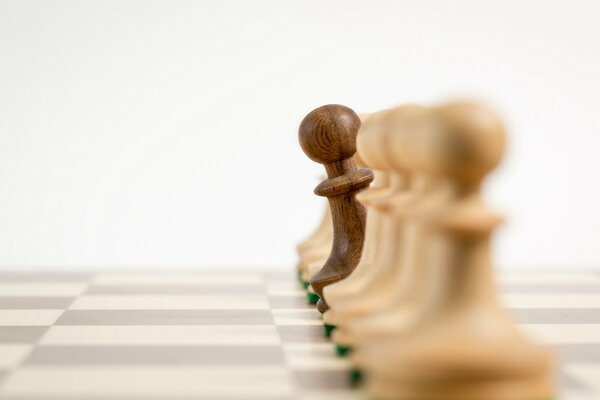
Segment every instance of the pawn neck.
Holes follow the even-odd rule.
[[[438,270],[437,291],[439,297],[436,302],[445,310],[478,307],[488,308],[492,307],[499,308],[496,289],[493,277],[491,258],[491,243],[490,239],[494,229],[499,224],[499,218],[489,211],[481,199],[480,184],[450,184],[450,201],[435,223],[434,234],[436,247],[435,258],[435,264]]]

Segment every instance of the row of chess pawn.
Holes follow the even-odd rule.
[[[455,102],[433,107],[408,105],[375,113],[361,118],[349,108],[339,105],[328,105],[315,109],[304,118],[299,129],[300,145],[309,158],[324,165],[328,177],[316,187],[315,193],[328,199],[329,204],[321,224],[313,234],[298,246],[299,257],[298,274],[322,315],[326,334],[331,337],[340,356],[348,357],[354,368],[353,375],[372,398],[387,400],[540,400],[553,398],[552,361],[549,353],[522,335],[499,302],[493,278],[490,253],[490,236],[502,219],[489,210],[481,196],[481,186],[485,177],[501,160],[505,146],[505,135],[501,122],[495,114],[477,103]]]

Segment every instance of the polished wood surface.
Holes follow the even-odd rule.
[[[329,308],[323,294],[324,287],[344,279],[354,270],[360,259],[364,241],[366,212],[364,208],[355,198],[355,194],[368,186],[373,179],[373,173],[367,169],[358,169],[353,157],[356,152],[356,138],[361,122],[357,114],[347,107],[339,105],[325,105],[310,112],[301,122],[299,130],[299,142],[306,155],[314,161],[324,165],[328,178],[319,184],[314,191],[317,195],[327,197],[331,208],[333,228],[333,241],[329,257],[319,272],[310,279],[310,284],[320,298],[317,307],[323,313]]]

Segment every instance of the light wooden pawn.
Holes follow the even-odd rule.
[[[356,268],[348,278],[329,286],[324,289],[324,293],[327,297],[331,307],[334,308],[337,303],[349,297],[360,295],[360,290],[363,284],[363,280],[368,278],[369,273],[372,266],[375,262],[375,258],[379,255],[382,241],[382,232],[381,215],[377,210],[369,208],[368,204],[370,200],[382,197],[388,195],[389,191],[389,181],[387,172],[379,169],[380,165],[379,160],[369,160],[367,154],[367,161],[358,151],[357,154],[364,166],[373,169],[374,179],[370,187],[357,194],[357,199],[363,203],[367,209],[367,218],[364,244],[360,261]],[[368,134],[368,130],[377,124],[378,114],[371,114],[369,119],[364,119],[359,132],[358,138]],[[324,318],[325,322],[331,321],[331,317],[330,310],[325,313]]]
[[[309,269],[309,265],[313,263],[322,263],[328,256],[333,238],[333,230],[329,205],[325,203],[325,208],[321,222],[315,232],[308,238],[297,246],[299,261],[297,266],[297,270],[303,282],[308,282],[311,276]]]
[[[358,198],[367,205],[381,214],[382,231],[380,247],[376,255],[375,261],[365,279],[363,279],[357,295],[342,299],[330,313],[324,316],[324,322],[339,327],[333,333],[333,341],[340,346],[346,345],[339,340],[341,336],[340,329],[359,316],[374,312],[384,305],[394,289],[391,283],[396,280],[396,274],[401,272],[387,260],[394,259],[398,248],[395,244],[399,233],[399,225],[389,217],[389,211],[383,199],[366,199]],[[381,113],[378,122],[370,129],[356,142],[362,156],[368,164],[376,162],[379,169],[390,172],[390,189],[387,197],[407,194],[408,182],[406,175],[391,170],[392,166],[385,150],[387,145],[386,140],[387,119],[388,111]],[[408,113],[420,107],[409,105],[401,108]]]
[[[413,161],[415,148],[429,132],[430,109],[423,107],[415,107],[408,109],[400,107],[387,113],[386,152],[394,171],[407,177],[409,190],[382,201],[377,206],[388,211],[386,215],[399,227],[396,242],[391,244],[399,250],[394,253],[388,253],[389,258],[383,262],[392,266],[397,272],[394,276],[396,280],[390,281],[387,295],[379,301],[379,307],[368,312],[356,312],[354,318],[335,332],[334,342],[348,348],[354,348],[362,342],[377,340],[377,336],[393,333],[402,323],[402,319],[413,316],[418,312],[419,288],[423,286],[425,278],[422,273],[423,243],[426,239],[417,216],[425,214],[429,210],[436,207],[442,195],[443,187],[427,177],[423,173]]]
[[[409,330],[391,339],[372,344],[366,364],[367,392],[377,399],[436,400],[530,400],[553,398],[550,358],[546,351],[524,338],[500,305],[492,276],[490,256],[490,235],[502,220],[487,209],[481,197],[481,184],[485,176],[499,163],[505,148],[504,131],[500,122],[494,114],[479,105],[467,103],[455,103],[437,108],[435,117],[442,127],[439,137],[428,145],[430,155],[426,161],[438,167],[448,181],[452,199],[431,222],[429,238],[429,261],[435,273],[431,275],[422,316]]]

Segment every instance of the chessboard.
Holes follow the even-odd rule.
[[[0,399],[90,399],[359,399],[363,398],[360,388],[353,388],[348,378],[349,360],[336,356],[334,347],[324,334],[320,314],[306,300],[306,295],[291,269],[284,273],[262,272],[126,273],[122,272],[86,273],[0,273]],[[600,398],[600,272],[503,272],[497,277],[504,303],[527,333],[553,350],[557,361],[556,377],[561,400],[590,400]]]

